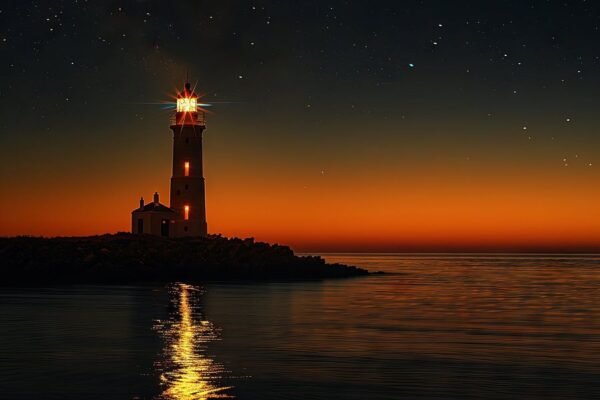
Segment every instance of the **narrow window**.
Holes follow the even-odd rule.
[[[190,164],[187,160],[185,163],[184,161],[184,176],[188,177],[189,176]]]
[[[180,191],[181,190],[177,190],[176,194],[179,196],[181,194]]]
[[[143,232],[143,227],[144,223],[143,219],[138,219],[137,224],[137,232],[138,234],[142,234]]]
[[[184,219],[187,220],[189,219],[189,213],[190,209],[189,205],[185,205],[184,208]]]
[[[184,226],[184,231],[187,232],[188,231],[188,227],[186,226]]]

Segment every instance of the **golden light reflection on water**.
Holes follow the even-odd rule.
[[[165,347],[160,361],[155,363],[160,375],[160,383],[163,391],[158,398],[168,400],[199,400],[221,398],[234,398],[225,392],[232,387],[218,385],[225,372],[223,366],[211,359],[206,353],[206,348],[208,343],[217,339],[217,333],[212,323],[204,319],[194,304],[195,296],[201,295],[201,290],[193,286],[184,284],[176,284],[171,289],[171,296],[174,307],[171,318],[166,322],[159,321],[155,327],[164,339]]]

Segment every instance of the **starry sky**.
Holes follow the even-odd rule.
[[[148,200],[155,190],[168,205],[172,134],[164,103],[183,85],[187,75],[212,108],[207,123],[204,154],[209,232],[289,244],[301,251],[600,251],[600,140],[597,133],[600,126],[600,3],[589,1],[212,1],[5,1],[0,5],[0,235],[83,235],[130,230],[130,212],[142,194]]]

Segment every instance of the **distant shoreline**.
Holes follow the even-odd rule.
[[[23,236],[6,238],[0,238],[0,271],[2,275],[0,286],[63,284],[122,284],[183,282],[196,283],[206,281],[229,281],[318,280],[332,278],[343,278],[369,275],[369,270],[340,264],[328,264],[319,256],[298,256],[287,246],[257,242],[252,239],[225,238],[219,235],[211,235],[207,237],[171,239],[148,235],[135,235],[127,233],[118,233],[84,237],[63,237],[47,238]]]
[[[477,252],[459,251],[454,252],[446,251],[430,251],[416,252],[412,251],[382,252],[374,251],[370,252],[362,251],[316,251],[312,252],[308,251],[299,251],[295,253],[300,256],[316,255],[317,256],[352,255],[360,255],[395,256],[399,255],[420,257],[435,256],[460,257],[468,256],[479,257],[495,257],[502,256],[535,257],[544,256],[549,257],[553,256],[578,257],[600,257],[600,252],[571,252],[567,251],[561,252],[551,252],[539,251],[541,252],[525,251],[520,252],[518,251],[481,251]]]

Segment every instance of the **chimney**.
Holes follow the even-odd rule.
[[[142,196],[140,199],[140,209],[143,209],[144,205],[144,200]]]
[[[155,205],[158,205],[159,203],[159,196],[158,192],[155,192],[154,194],[154,198],[153,198]]]

